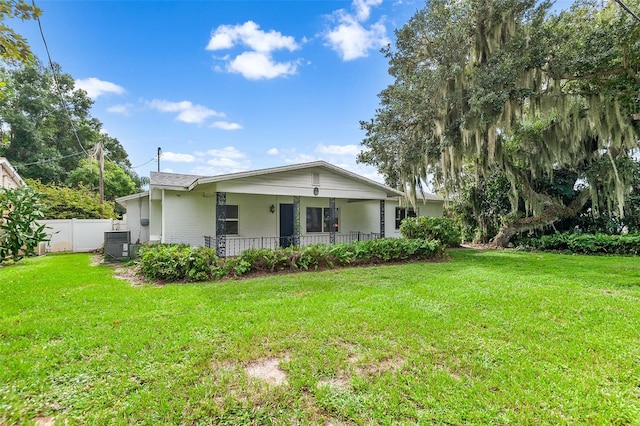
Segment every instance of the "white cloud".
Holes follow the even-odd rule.
[[[127,103],[125,104],[114,105],[112,106],[107,108],[107,111],[111,113],[115,113],[128,116],[131,112],[131,110],[134,106],[133,104]]]
[[[190,101],[172,102],[164,100],[160,100],[154,99],[154,100],[146,102],[148,106],[161,112],[179,112],[175,119],[187,123],[202,124],[208,117],[223,117],[226,115],[201,105],[194,104]]]
[[[191,163],[195,161],[195,157],[190,154],[185,154],[169,152],[161,152],[161,160],[163,161],[181,163]]]
[[[211,50],[229,49],[239,44],[249,47],[251,50],[259,52],[271,52],[275,50],[286,49],[290,51],[298,50],[299,46],[291,36],[284,36],[279,32],[272,30],[268,32],[262,31],[254,21],[248,21],[243,24],[234,26],[224,25],[219,26],[212,34],[206,49]]]
[[[327,145],[319,144],[316,148],[316,152],[323,154],[343,156],[356,156],[361,150],[359,146],[351,144],[349,145]]]
[[[207,155],[214,157],[222,157],[235,159],[239,159],[246,158],[246,154],[240,151],[236,148],[231,146],[226,147],[221,149],[212,149],[206,152]]]
[[[124,88],[112,82],[104,81],[94,77],[91,77],[86,79],[80,79],[75,81],[75,87],[86,91],[88,96],[93,99],[105,94],[115,94],[120,95],[126,93]]]
[[[242,46],[249,49],[232,58],[228,55],[222,58],[214,58],[225,62],[227,72],[238,73],[251,80],[268,79],[295,74],[297,70],[297,61],[279,62],[275,61],[272,55],[274,51],[286,49],[291,52],[301,48],[294,38],[273,30],[266,32],[260,29],[254,21],[248,21],[243,24],[234,26],[226,25],[221,25],[213,31],[206,49],[214,51]],[[219,71],[223,68],[215,65],[214,69]]]
[[[251,80],[270,79],[282,76],[296,74],[297,70],[297,64],[293,62],[275,62],[269,53],[261,52],[255,52],[251,51],[242,53],[232,60],[227,63],[227,71],[234,73],[238,73]]]
[[[372,6],[379,6],[382,2],[382,0],[354,0],[353,6],[356,11],[356,15],[359,21],[363,22],[369,19],[370,14],[370,10]]]
[[[312,155],[306,154],[295,154],[297,155],[283,157],[283,161],[286,163],[290,164],[294,164],[310,162],[319,160],[320,158],[317,157]]]
[[[276,148],[272,148],[267,151],[268,156],[269,155],[277,155],[279,154],[279,150]]]
[[[383,23],[383,18],[366,28],[363,24],[369,19],[372,6],[378,6],[382,1],[380,0],[354,0],[352,6],[355,10],[355,14],[351,14],[342,9],[335,11],[332,18],[340,23],[325,33],[324,36],[327,45],[339,54],[344,61],[348,61],[359,58],[368,56],[370,51],[382,48],[390,42],[386,35],[386,29]]]
[[[217,121],[213,123],[208,127],[214,128],[218,128],[224,130],[236,130],[244,128],[240,125],[241,124],[231,122],[223,121]]]

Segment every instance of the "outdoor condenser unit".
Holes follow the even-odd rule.
[[[104,232],[104,255],[105,261],[114,260],[120,260],[129,259],[130,231],[112,231],[108,232]]]

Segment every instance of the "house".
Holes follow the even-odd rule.
[[[0,188],[14,189],[15,188],[26,186],[26,184],[17,172],[5,157],[0,157]]]
[[[208,245],[216,248],[220,256],[235,255],[248,248],[344,242],[383,237],[399,237],[399,224],[407,215],[441,216],[443,209],[443,198],[429,194],[414,209],[406,206],[402,192],[323,161],[307,163],[215,176],[205,176],[152,172],[148,191],[115,199],[126,209],[127,228],[131,233],[132,242],[185,243],[191,245]]]

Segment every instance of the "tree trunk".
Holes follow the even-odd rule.
[[[579,213],[590,198],[590,194],[588,188],[584,188],[578,195],[567,207],[560,204],[556,204],[546,207],[542,213],[538,216],[532,216],[519,219],[514,222],[504,225],[495,237],[491,241],[490,246],[496,248],[506,248],[512,237],[522,232],[529,231],[553,224],[559,220],[574,217]]]

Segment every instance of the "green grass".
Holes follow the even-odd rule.
[[[516,252],[456,250],[450,262],[371,267],[285,275],[208,284],[137,286],[113,278],[109,266],[90,266],[90,255],[71,255],[31,258],[0,270],[0,424],[29,423],[40,417],[54,417],[57,424],[285,424],[534,424],[640,424],[640,261],[631,257],[592,257]],[[244,368],[253,361],[277,357],[289,383],[277,387],[247,375]]]

